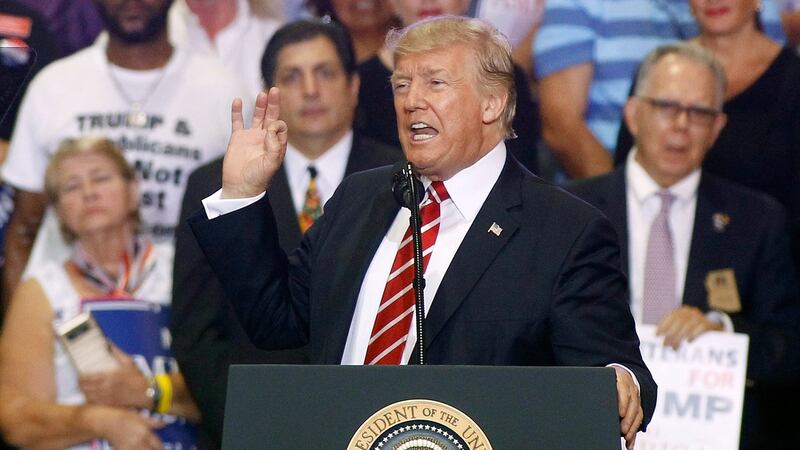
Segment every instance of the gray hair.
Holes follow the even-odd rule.
[[[635,95],[643,95],[647,89],[649,80],[651,76],[653,67],[663,58],[670,55],[674,55],[691,61],[699,64],[707,68],[714,77],[716,91],[715,93],[716,107],[720,108],[724,100],[724,95],[727,84],[727,79],[724,70],[712,53],[699,45],[685,42],[680,42],[658,47],[649,53],[644,60],[639,69],[636,79],[636,84]]]
[[[511,47],[507,39],[493,26],[479,19],[456,16],[440,16],[419,21],[403,29],[390,31],[386,39],[387,47],[392,50],[395,62],[404,56],[436,50],[453,45],[463,45],[474,50],[477,72],[477,80],[481,89],[499,89],[508,92],[508,97],[505,108],[500,118],[500,123],[506,138],[516,137],[512,125],[516,104],[516,93],[513,63],[511,59]]]

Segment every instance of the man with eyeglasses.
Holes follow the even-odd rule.
[[[569,189],[604,212],[614,225],[621,242],[623,270],[629,275],[632,313],[637,323],[657,325],[657,333],[664,337],[664,345],[676,348],[710,330],[744,332],[750,336],[748,371],[749,386],[746,394],[743,433],[756,432],[758,416],[755,392],[761,383],[795,379],[800,375],[800,352],[795,351],[800,340],[796,324],[800,322],[800,305],[784,210],[774,199],[702,171],[701,162],[727,120],[721,109],[726,80],[722,68],[708,51],[690,44],[682,43],[657,48],[647,56],[638,75],[635,94],[626,103],[623,116],[636,141],[625,163],[610,174],[575,183]]]

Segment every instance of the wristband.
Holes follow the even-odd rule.
[[[162,396],[160,388],[154,377],[151,377],[147,380],[149,381],[149,385],[145,392],[146,397],[151,400],[152,404],[149,411],[155,412],[157,409]]]
[[[155,412],[162,414],[166,414],[172,409],[173,386],[169,374],[162,373],[155,376],[154,379],[160,393],[160,394]]]

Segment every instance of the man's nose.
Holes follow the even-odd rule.
[[[406,94],[404,100],[404,108],[410,111],[422,108],[426,104],[425,95],[419,83],[415,83],[411,82],[409,86]]]
[[[690,123],[690,114],[689,110],[685,108],[682,108],[678,110],[673,119],[673,126],[679,129],[685,129],[689,127]]]
[[[319,91],[319,86],[317,78],[312,74],[303,74],[303,94],[307,96],[314,96],[318,95]]]

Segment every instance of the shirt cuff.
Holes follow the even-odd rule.
[[[222,193],[222,188],[201,201],[209,221],[218,217],[243,208],[256,202],[263,198],[266,193],[265,191],[254,197],[230,199],[224,199],[221,197]]]
[[[615,363],[611,363],[613,364],[609,364],[605,367],[618,367],[624,370],[629,373],[633,380],[639,392],[640,397],[641,399],[641,390],[640,385],[637,378],[632,371],[623,365]]]
[[[723,325],[723,332],[735,332],[734,327],[731,319],[729,315],[721,311],[717,310],[712,310],[706,313],[706,318],[710,321],[716,324]]]

